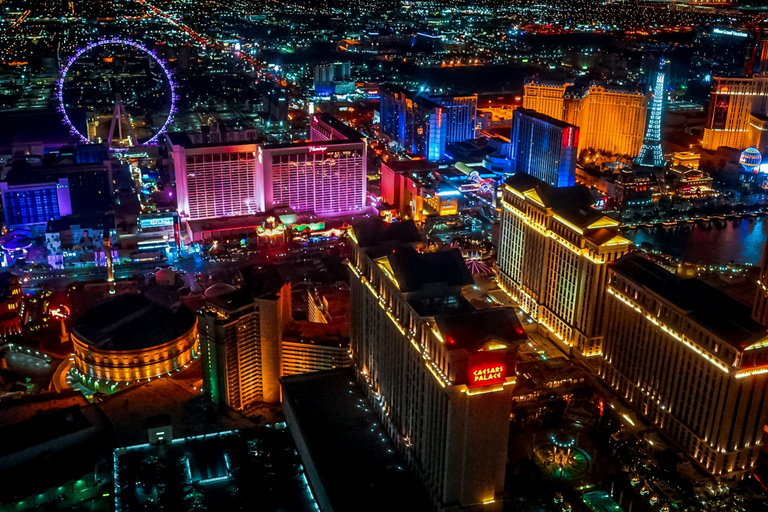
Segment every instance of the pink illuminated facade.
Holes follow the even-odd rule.
[[[365,208],[367,145],[359,134],[331,116],[324,114],[313,115],[310,127],[310,142],[260,146],[258,156],[259,175],[264,186],[264,203],[267,209],[277,206],[289,206],[298,213],[314,212],[319,215],[341,215],[360,212]]]
[[[319,114],[312,118],[309,142],[278,144],[258,144],[253,141],[231,142],[223,144],[194,143],[186,133],[170,133],[165,138],[174,169],[179,215],[184,220],[195,220],[257,214],[278,206],[289,206],[299,213],[314,213],[320,215],[341,215],[363,211],[365,206],[366,176],[366,144],[361,135],[329,115]]]

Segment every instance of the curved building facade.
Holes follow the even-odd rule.
[[[73,324],[72,335],[75,357],[74,365],[79,372],[89,377],[117,382],[128,382],[157,377],[179,369],[191,361],[197,350],[197,319],[193,311],[185,307],[173,309],[154,303],[142,295],[125,295],[98,304],[79,315]]]

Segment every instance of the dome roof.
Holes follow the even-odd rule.
[[[686,279],[694,278],[698,276],[698,271],[696,266],[691,263],[685,262],[678,265],[676,273],[679,277]]]
[[[223,283],[218,283],[209,287],[205,290],[204,295],[207,298],[212,298],[227,294],[237,290],[238,289],[231,285]]]
[[[174,310],[153,302],[143,295],[130,294],[115,297],[97,304],[82,312],[73,322],[73,335],[82,342],[102,350],[114,351],[119,350],[136,350],[160,345],[171,341],[189,332],[194,328],[197,320],[193,311],[183,306]]]
[[[174,284],[176,280],[176,273],[172,270],[167,268],[159,270],[155,274],[155,278],[158,285],[165,286],[169,286]]]

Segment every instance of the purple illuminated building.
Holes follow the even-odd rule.
[[[264,185],[264,202],[267,209],[277,206],[289,206],[298,213],[314,213],[322,216],[341,215],[360,212],[365,208],[367,145],[358,133],[330,115],[319,114],[312,117],[310,128],[310,142],[259,146],[258,173]]]

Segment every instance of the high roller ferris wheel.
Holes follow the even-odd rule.
[[[57,84],[57,95],[58,105],[57,109],[63,116],[62,122],[68,126],[72,135],[78,137],[80,142],[84,144],[89,144],[93,142],[78,130],[70,118],[64,98],[64,90],[68,75],[73,65],[85,54],[97,48],[107,46],[129,46],[152,59],[162,71],[169,91],[170,102],[167,116],[159,130],[149,139],[140,143],[133,133],[133,141],[135,145],[147,146],[156,144],[159,138],[173,121],[173,117],[177,110],[176,103],[178,99],[176,92],[176,84],[172,77],[172,73],[164,61],[156,53],[137,41],[116,37],[106,39],[102,39],[92,42],[77,50],[62,69]],[[113,133],[116,126],[120,134],[122,139],[122,129],[120,120],[126,113],[119,94],[117,93],[108,143],[111,149]],[[134,130],[129,123],[130,131]]]

